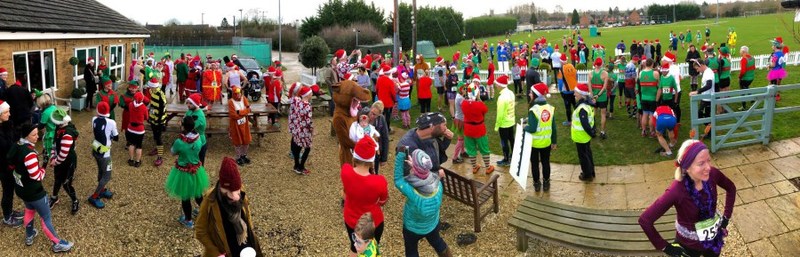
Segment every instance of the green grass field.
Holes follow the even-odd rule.
[[[629,44],[632,40],[653,39],[658,38],[665,42],[670,30],[679,31],[704,29],[707,24],[712,31],[711,38],[716,41],[725,39],[728,27],[734,27],[738,34],[738,46],[745,45],[751,46],[751,54],[765,54],[770,52],[769,39],[781,35],[792,49],[796,48],[793,42],[790,31],[781,23],[780,18],[792,26],[790,14],[756,16],[745,18],[721,19],[719,24],[713,24],[713,20],[703,20],[662,25],[601,29],[602,37],[588,39],[588,30],[582,30],[588,44],[600,43],[611,49],[622,38]],[[607,121],[608,140],[602,140],[598,137],[592,141],[595,163],[599,165],[619,165],[639,163],[651,163],[670,159],[652,152],[659,146],[655,139],[641,137],[634,120],[626,117],[624,109],[616,109],[616,119]],[[557,108],[555,118],[558,123],[558,150],[552,153],[551,162],[578,164],[575,146],[570,137],[570,128],[559,124],[567,118],[560,95],[555,94],[548,101]],[[796,126],[796,121],[800,119],[800,113],[775,114],[771,139],[778,140],[800,136],[800,130]],[[682,123],[679,140],[687,139],[689,130],[690,116],[688,94],[690,87],[688,78],[682,81],[682,88],[685,92],[681,104],[683,112]],[[489,139],[492,153],[502,154],[498,134],[492,130],[495,119],[495,101],[488,101],[489,112],[486,117]],[[778,107],[800,105],[800,91],[782,93],[782,101],[777,103]],[[468,52],[470,41],[464,41],[455,46],[439,49],[441,56],[448,58],[457,50]],[[531,38],[543,35],[551,42],[560,42],[560,38],[567,31],[553,31],[532,33]],[[800,83],[800,67],[791,66],[786,69],[790,76],[782,84]],[[751,87],[762,87],[767,85],[766,70],[757,70],[756,79]],[[517,119],[527,116],[527,104],[518,99],[516,110]],[[414,104],[411,111],[412,117],[417,117],[420,109],[416,103],[416,97],[412,97]],[[731,89],[738,89],[738,72],[733,72]],[[512,42],[528,38],[527,34],[518,34],[511,37]],[[431,109],[436,110],[437,97],[435,93]],[[487,38],[491,42],[499,41],[501,37]],[[685,58],[685,54],[678,54],[679,60]],[[400,125],[399,121],[392,121],[395,126]],[[595,121],[599,127],[599,115]],[[475,41],[482,42],[483,38]]]

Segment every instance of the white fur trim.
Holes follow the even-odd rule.
[[[358,155],[355,151],[351,150],[352,153],[354,158],[360,161],[367,162],[374,162],[375,158],[375,156],[374,156],[371,158],[364,158]]]
[[[59,121],[54,118],[55,117],[51,115],[51,117],[50,118],[53,123],[58,126],[66,124],[70,122],[71,121],[71,117],[68,115],[64,117],[62,121]]]
[[[198,103],[194,102],[191,98],[187,98],[187,101],[193,105],[198,108],[200,107]]]

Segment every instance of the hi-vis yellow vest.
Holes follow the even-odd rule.
[[[545,105],[535,105],[528,110],[533,113],[536,118],[538,123],[536,132],[532,133],[532,147],[537,148],[543,148],[551,146],[552,124],[552,116],[554,113],[554,106],[547,104]]]
[[[580,110],[584,110],[588,113],[589,126],[593,128],[594,122],[594,113],[593,108],[586,104],[581,104],[573,111],[572,118],[571,137],[574,142],[579,143],[585,143],[590,142],[591,138],[588,133],[584,130],[580,120],[579,115]]]

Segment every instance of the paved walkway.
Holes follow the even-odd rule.
[[[721,169],[737,186],[737,194],[732,223],[751,256],[800,256],[800,192],[789,180],[800,180],[800,138],[771,142],[768,146],[758,145],[720,151],[712,155],[715,166]],[[517,195],[521,198],[527,195],[534,195],[554,202],[600,209],[644,209],[661,195],[674,177],[674,160],[656,163],[624,166],[596,167],[596,179],[591,183],[585,183],[579,180],[580,169],[578,165],[552,164],[550,192],[533,192],[532,187],[532,179],[528,179],[528,191],[523,191],[503,167],[497,170],[501,173],[500,184],[502,196]],[[443,166],[451,168],[468,177],[473,177],[467,160],[465,163],[454,165],[449,162]],[[477,174],[475,179],[486,180],[485,175]],[[492,163],[499,160],[499,156],[492,155]],[[720,199],[724,199],[724,190],[720,190]],[[719,209],[725,203],[721,200]]]

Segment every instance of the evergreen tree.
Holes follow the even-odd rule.
[[[576,9],[573,9],[572,15],[571,18],[571,25],[575,25],[580,23],[580,18],[578,13]]]

